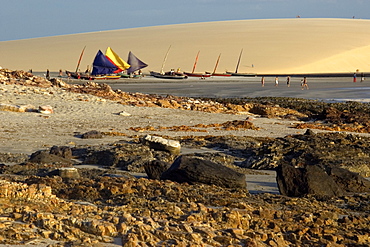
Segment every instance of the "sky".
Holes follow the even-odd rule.
[[[174,24],[216,21],[258,19],[293,18],[297,16],[304,18],[345,18],[370,19],[370,0],[137,0],[133,1],[119,0],[0,0],[1,7],[0,22],[0,41],[5,41],[90,32]]]

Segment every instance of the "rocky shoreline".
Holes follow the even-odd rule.
[[[101,145],[54,146],[35,152],[30,156],[22,153],[1,153],[0,158],[0,179],[1,222],[0,245],[77,246],[368,246],[370,242],[369,226],[370,214],[370,186],[362,180],[360,189],[329,197],[318,197],[314,193],[293,197],[268,193],[252,194],[245,188],[230,188],[201,183],[180,183],[168,180],[134,177],[132,173],[146,173],[145,166],[154,160],[170,165],[176,160],[179,154],[154,148],[143,142],[142,137],[153,131],[160,137],[180,142],[181,148],[196,149],[206,148],[204,152],[186,154],[185,156],[203,159],[245,175],[256,173],[261,169],[274,170],[287,164],[301,170],[306,167],[343,168],[366,177],[370,177],[369,152],[369,119],[370,113],[368,104],[350,102],[344,103],[327,103],[308,100],[284,98],[240,99],[195,99],[182,97],[133,94],[112,90],[108,85],[89,82],[83,85],[71,85],[59,80],[50,81],[19,71],[0,70],[0,84],[24,86],[26,96],[29,87],[48,88],[59,88],[76,95],[92,95],[124,105],[207,112],[213,114],[222,113],[247,116],[243,119],[191,125],[149,126],[141,125],[126,131],[105,131],[97,129],[95,133],[100,137],[119,136],[122,140]],[[283,119],[297,121],[289,129],[304,131],[280,137],[259,136],[257,123],[252,116],[262,116],[268,119]],[[1,110],[16,112],[18,108],[7,102]],[[257,131],[254,136],[241,135],[240,130]],[[89,164],[97,167],[87,169],[81,164]],[[238,135],[228,134],[238,130]]]

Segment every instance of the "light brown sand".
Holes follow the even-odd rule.
[[[86,50],[80,67],[83,72],[91,64],[99,48],[103,51],[109,46],[125,60],[130,50],[149,65],[143,72],[151,70],[160,71],[166,52],[171,44],[171,49],[165,65],[165,70],[180,68],[185,71],[191,71],[197,52],[200,51],[196,72],[213,71],[218,55],[222,53],[217,72],[222,72],[226,70],[234,71],[240,51],[244,49],[239,72],[264,73],[337,72],[370,71],[370,64],[367,59],[370,52],[370,21],[355,19],[309,19],[297,18],[289,19],[250,20],[199,23],[139,28],[69,35],[12,41],[0,42],[0,66],[5,68],[41,71],[48,69],[52,71],[63,70],[75,70],[82,48],[86,45]]]
[[[37,108],[42,105],[49,105],[53,107],[55,113],[47,115],[34,112],[27,112],[23,113],[15,112],[0,111],[0,152],[23,153],[30,154],[38,150],[47,149],[54,145],[65,145],[69,146],[82,145],[95,145],[112,143],[121,140],[132,140],[125,136],[107,137],[100,139],[80,139],[77,135],[93,130],[104,132],[112,131],[127,134],[128,136],[135,135],[155,134],[169,136],[208,135],[223,135],[281,137],[291,134],[301,133],[305,131],[289,128],[294,121],[263,118],[249,114],[245,115],[220,114],[162,108],[125,106],[112,101],[107,101],[91,95],[67,93],[60,89],[51,88],[45,89],[11,85],[0,85],[0,103],[6,104],[23,105],[30,104]],[[213,128],[206,128],[207,132],[150,131],[138,132],[129,129],[130,127],[165,126],[178,126],[183,125],[192,126],[198,124],[222,123],[234,120],[244,120],[248,117],[254,117],[253,123],[262,130],[247,130],[231,131],[217,130]],[[121,111],[131,114],[131,116],[118,115]]]

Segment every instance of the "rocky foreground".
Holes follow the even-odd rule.
[[[1,221],[0,244],[14,245],[65,246],[164,246],[370,246],[370,187],[366,180],[356,177],[358,183],[333,184],[339,188],[334,195],[317,196],[314,191],[304,191],[294,196],[267,194],[249,194],[248,189],[193,182],[180,183],[168,180],[132,176],[133,172],[142,174],[153,161],[169,166],[178,158],[177,153],[150,147],[137,136],[133,136],[131,142],[113,143],[105,146],[57,147],[35,153],[30,157],[20,154],[2,154],[1,159],[3,163],[12,162],[16,165],[0,165],[0,211]],[[302,135],[293,135],[280,138],[221,136],[184,136],[175,138],[183,147],[192,148],[205,147],[219,151],[187,155],[206,160],[246,175],[256,172],[260,169],[280,169],[284,166],[286,171],[307,171],[312,167],[319,167],[322,175],[329,170],[341,168],[369,178],[369,137],[355,133],[368,133],[370,112],[367,104],[355,103],[339,103],[333,104],[296,99],[262,99],[224,100],[190,99],[170,96],[160,97],[154,95],[132,94],[111,90],[109,86],[92,83],[81,85],[71,85],[59,80],[48,81],[20,71],[0,70],[0,83],[45,87],[62,87],[72,92],[87,93],[136,106],[151,106],[235,114],[246,111],[269,117],[292,118],[306,121],[297,128],[324,129],[337,132],[320,132],[308,131]],[[218,127],[233,128],[242,127],[254,128],[253,124],[246,121]],[[83,164],[98,165],[96,169],[85,169]],[[108,134],[95,131],[97,135]],[[308,186],[310,181],[304,181]]]

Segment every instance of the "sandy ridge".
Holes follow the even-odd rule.
[[[329,72],[370,71],[370,66],[365,55],[370,53],[370,33],[363,30],[370,30],[370,21],[357,19],[313,19],[297,18],[291,19],[243,20],[184,24],[127,29],[20,40],[0,42],[1,55],[0,64],[3,68],[42,71],[48,69],[52,71],[65,70],[74,70],[82,48],[87,46],[80,68],[83,72],[92,62],[96,53],[100,49],[104,51],[109,46],[125,60],[130,50],[149,65],[144,72],[151,70],[157,71],[161,69],[163,59],[168,48],[172,46],[164,70],[180,67],[183,71],[191,71],[197,52],[201,51],[196,70],[200,72],[213,71],[218,55],[222,54],[218,68],[218,72],[234,71],[241,49],[244,49],[239,72],[262,73],[310,73]]]

